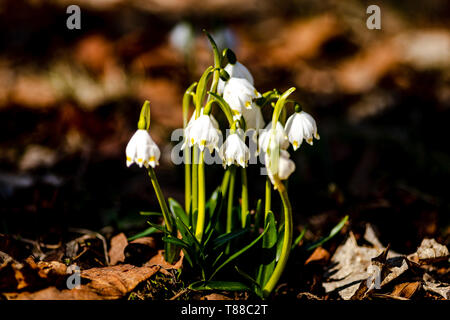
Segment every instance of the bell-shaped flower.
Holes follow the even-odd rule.
[[[254,85],[254,81],[253,77],[249,71],[244,65],[239,62],[235,61],[237,62],[234,64],[229,63],[225,66],[224,70],[227,72],[231,79],[232,78],[240,78],[245,79],[252,85]],[[227,82],[224,81],[220,79],[218,84],[217,91],[219,94],[223,94],[224,88]]]
[[[249,149],[246,145],[242,138],[243,134],[244,133],[236,131],[236,132],[229,135],[223,144],[220,149],[219,154],[223,162],[223,167],[229,166],[233,164],[239,165],[243,167],[246,167],[250,157],[250,153]]]
[[[294,161],[291,160],[289,153],[285,150],[280,150],[278,157],[275,157],[277,164],[275,165],[271,163],[271,159],[274,159],[274,157],[270,157],[266,152],[265,159],[265,164],[267,169],[267,173],[272,183],[276,189],[277,184],[274,177],[278,177],[280,180],[284,180],[288,179],[291,174],[295,171],[296,167]]]
[[[233,114],[234,121],[241,118],[243,110],[246,108],[249,109],[252,107],[253,99],[261,96],[260,94],[253,86],[248,80],[240,78],[230,78],[227,82],[224,89],[223,98],[229,105]]]
[[[219,149],[218,145],[220,140],[221,132],[215,126],[209,115],[201,114],[198,118],[193,121],[185,130],[185,139],[183,144],[181,148],[184,149],[187,144],[190,147],[196,144],[202,152],[206,146],[211,153],[214,149],[218,151]]]
[[[155,168],[155,166],[159,164],[160,152],[158,147],[151,137],[147,130],[137,130],[130,140],[126,148],[126,163],[128,167],[133,163],[135,163],[141,167],[143,166],[148,167],[149,165]]]
[[[260,152],[267,152],[269,145],[270,140],[272,135],[274,136],[280,149],[287,149],[289,146],[289,141],[285,131],[281,123],[278,121],[275,130],[272,127],[272,122],[269,122],[265,128],[265,129],[261,130],[258,143]]]
[[[252,103],[251,107],[250,109],[244,108],[242,111],[242,115],[244,118],[246,125],[246,130],[253,129],[257,131],[264,128],[265,122],[260,107],[255,104],[257,103]]]
[[[316,123],[312,116],[307,113],[303,111],[299,111],[301,112],[296,112],[289,117],[286,123],[285,129],[289,140],[293,147],[294,151],[298,149],[302,143],[304,138],[311,146],[313,143],[313,137],[318,140],[321,138],[317,132],[317,128]]]
[[[219,129],[219,124],[217,120],[216,120],[212,114],[210,114],[209,117],[210,117],[214,127],[217,129]],[[187,125],[187,127],[189,127],[195,119],[195,109]],[[203,106],[200,110],[200,115],[202,115],[204,110],[204,108]]]

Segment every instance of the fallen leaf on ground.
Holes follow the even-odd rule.
[[[307,265],[311,263],[323,264],[327,263],[330,257],[330,256],[329,252],[325,249],[321,247],[317,247],[308,259],[306,260],[305,265]]]
[[[182,266],[183,259],[184,255],[182,250],[180,253],[180,258],[175,264],[171,264],[167,262],[164,258],[164,250],[158,250],[158,251],[157,255],[153,256],[148,262],[143,265],[146,266],[157,266],[161,267],[160,271],[163,273],[168,275],[170,273],[166,270],[175,269],[180,269]]]
[[[424,284],[423,285],[424,290],[439,294],[441,296],[445,299],[450,299],[450,284],[446,283],[442,283],[434,280],[429,274],[425,273],[423,277]]]
[[[405,283],[397,284],[391,294],[392,296],[405,298],[409,299],[420,290],[421,286],[421,282],[407,282]]]
[[[417,250],[417,254],[420,261],[427,262],[433,262],[445,260],[449,257],[449,251],[447,247],[438,243],[433,239],[424,239],[421,244]]]
[[[211,293],[213,294],[209,294],[202,297],[201,300],[233,300],[233,299],[224,295],[216,293]]]
[[[127,238],[126,237],[124,233],[120,233],[112,238],[111,241],[110,249],[108,253],[110,260],[110,265],[115,265],[120,262],[124,262],[125,261],[125,257],[124,250],[128,244]]]
[[[60,290],[54,287],[50,287],[36,292],[6,293],[7,299],[16,300],[111,300],[121,298],[130,292],[140,283],[148,279],[159,270],[159,267],[140,267],[125,264],[108,267],[87,269],[81,272],[81,279],[90,280],[87,284],[83,284],[78,288]]]

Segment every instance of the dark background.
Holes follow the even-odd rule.
[[[449,243],[449,194],[450,160],[448,137],[450,90],[450,33],[448,27],[449,1],[439,1],[262,1],[215,0],[205,1],[93,1],[28,1],[2,0],[0,4],[0,232],[55,244],[65,238],[68,227],[79,227],[113,233],[124,231],[128,236],[146,228],[145,219],[137,213],[142,210],[158,210],[156,198],[145,171],[136,167],[126,168],[124,149],[136,126],[140,107],[145,99],[150,100],[152,108],[152,136],[161,148],[162,158],[157,173],[165,195],[183,201],[183,166],[174,166],[170,160],[170,133],[182,125],[181,101],[184,90],[213,62],[210,47],[201,31],[204,27],[213,34],[220,46],[230,46],[254,75],[256,88],[262,92],[275,88],[282,91],[292,86],[298,87],[294,96],[317,121],[321,139],[311,147],[305,144],[293,155],[298,168],[289,183],[297,230],[308,225],[307,239],[313,240],[329,231],[344,215],[349,214],[351,228],[358,231],[367,222],[373,223],[383,244],[391,243],[393,249],[406,253],[413,252],[424,237],[434,237],[441,243]],[[183,22],[188,24],[194,33],[190,50],[177,50],[170,38],[173,28]],[[366,8],[370,3],[381,6],[382,30],[368,30]],[[81,30],[67,30],[66,6],[77,3],[81,8]],[[251,207],[263,193],[263,179],[258,180],[259,166],[250,168]],[[215,187],[221,166],[208,167],[208,186]]]

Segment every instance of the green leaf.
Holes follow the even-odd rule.
[[[339,232],[343,227],[348,220],[349,216],[347,215],[331,230],[328,236],[321,239],[315,243],[311,245],[307,248],[307,250],[311,250],[322,245],[329,240],[339,233]]]
[[[258,282],[245,272],[236,266],[235,267],[236,271],[242,276],[254,285],[255,289],[255,292],[259,294],[260,290],[261,292],[261,287]]]
[[[139,214],[143,216],[161,216],[164,215],[160,212],[149,212],[141,211]]]
[[[171,243],[176,245],[180,247],[185,249],[189,249],[190,247],[190,245],[184,241],[183,241],[180,239],[172,237],[167,237],[167,236],[162,238],[163,241]]]
[[[150,235],[159,231],[159,230],[153,227],[150,227],[145,230],[139,233],[128,238],[128,241],[132,241],[137,239],[140,238]]]
[[[189,223],[189,219],[187,215],[180,204],[174,199],[170,197],[168,198],[169,206],[169,207],[174,217],[180,217],[184,224],[188,225]]]
[[[258,271],[257,281],[263,288],[267,282],[272,274],[275,267],[277,255],[277,232],[275,222],[275,217],[272,211],[269,211],[266,217],[265,221],[266,227],[268,231],[264,236],[262,240],[262,261]]]
[[[245,229],[243,229],[224,234],[220,235],[220,236],[213,240],[213,249],[211,250],[217,250],[219,247],[224,245],[233,239],[242,235],[248,232],[250,230],[247,228]]]
[[[212,229],[214,229],[216,224],[218,220],[218,217],[222,207],[222,196],[221,189],[219,186],[212,194],[210,198],[208,200],[206,204],[206,209],[208,210],[209,216],[208,222],[206,227],[205,230],[205,234],[209,232]]]
[[[303,238],[306,232],[306,228],[304,228],[300,234],[293,242],[292,247],[291,245],[291,250],[294,250],[297,245],[298,247],[298,245]]]
[[[278,261],[281,254],[283,244],[284,240],[284,223],[281,223],[279,229],[278,228],[277,241],[276,259],[276,261]]]
[[[244,284],[239,282],[221,281],[210,281],[206,282],[202,281],[192,283],[193,284],[189,285],[189,289],[198,291],[211,290],[235,291],[249,291],[251,290],[248,286]]]
[[[149,221],[146,222],[152,227],[166,234],[169,234],[170,236],[170,232],[164,227],[160,225],[155,224]]]
[[[249,244],[238,251],[232,255],[227,258],[214,272],[211,276],[210,278],[211,280],[218,271],[219,271],[229,263],[251,248],[252,247],[262,238],[267,231],[269,226],[269,224],[262,233],[254,240]]]

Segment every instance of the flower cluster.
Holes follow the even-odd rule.
[[[153,229],[165,231],[165,260],[174,264],[179,250],[183,250],[188,263],[201,269],[203,281],[208,281],[227,264],[236,258],[264,237],[263,243],[273,243],[272,235],[277,233],[277,226],[271,206],[272,187],[278,190],[283,206],[283,237],[277,238],[274,247],[281,248],[281,253],[272,256],[270,264],[261,263],[253,282],[257,282],[257,295],[266,296],[273,290],[285,267],[292,245],[292,211],[287,190],[283,183],[296,169],[295,163],[290,157],[288,150],[291,145],[294,151],[299,149],[304,140],[312,146],[314,139],[319,139],[316,122],[311,115],[302,110],[300,104],[288,98],[295,88],[290,88],[281,94],[275,89],[261,94],[255,87],[255,79],[247,68],[238,61],[231,49],[225,49],[221,55],[213,39],[207,34],[214,52],[214,65],[207,68],[198,82],[193,83],[186,91],[183,97],[183,114],[184,134],[182,148],[185,160],[185,210],[173,199],[169,199],[170,211],[156,177],[154,169],[159,163],[161,152],[149,134],[150,122],[150,109],[148,100],[144,103],[136,132],[131,138],[125,150],[127,167],[134,163],[147,169],[160,205],[165,226]],[[263,225],[256,226],[262,221],[249,214],[249,186],[246,172],[251,154],[249,150],[256,150],[260,160],[264,162],[267,172]],[[215,152],[222,161],[224,172],[222,183],[212,194],[210,200],[206,201],[205,154]],[[253,222],[255,232],[264,229],[249,245],[231,255],[230,248],[234,243],[226,242],[249,230]],[[221,146],[222,134],[219,122],[213,117],[212,112],[217,105],[228,121],[226,128],[227,137]],[[235,193],[237,167],[241,178],[241,196],[237,203]],[[263,107],[273,115],[267,125],[263,116]],[[293,106],[294,112],[286,120],[288,103]],[[217,219],[216,215],[226,210],[226,219]],[[228,198],[223,206],[218,203],[224,196]],[[195,109],[189,119],[189,109],[193,105]],[[209,253],[205,254],[211,244],[215,244]],[[216,250],[222,245],[226,247],[224,251]],[[211,268],[216,270],[206,278]],[[216,229],[215,224],[226,222]],[[217,235],[218,229],[226,232]],[[258,148],[252,149],[252,142]],[[233,205],[239,203],[239,210]],[[249,132],[250,139],[245,139]],[[216,236],[215,240],[208,240]]]

